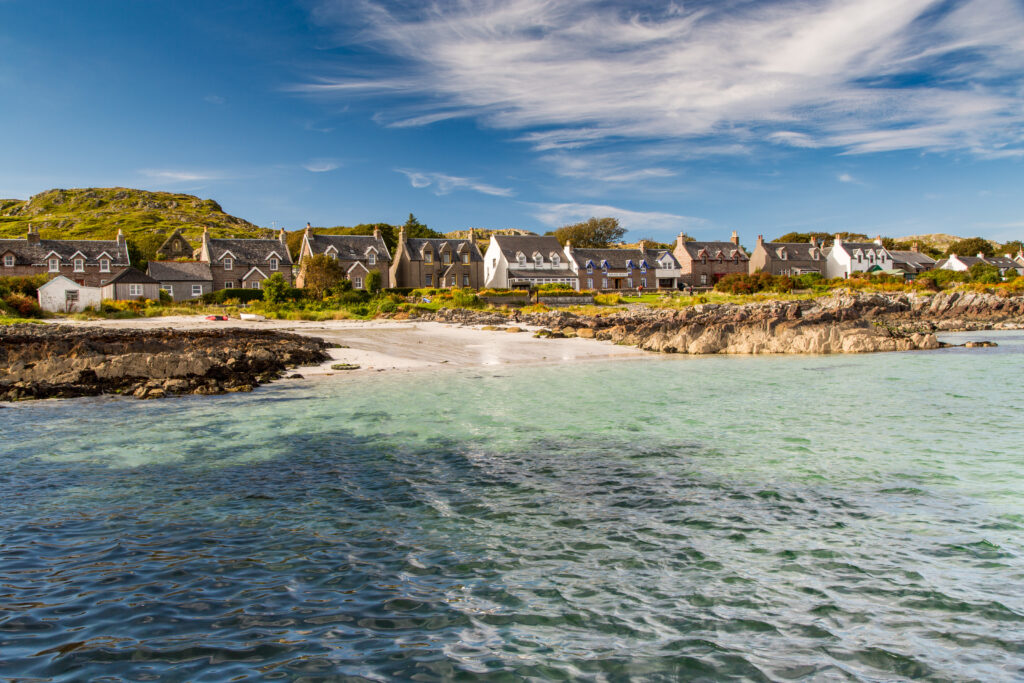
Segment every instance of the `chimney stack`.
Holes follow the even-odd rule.
[[[646,253],[647,244],[646,240],[641,239],[639,242],[639,248],[641,252]]]
[[[475,229],[473,228],[469,228],[467,238],[471,244],[475,244]]]
[[[116,238],[116,240],[119,246],[126,246],[126,238],[122,230],[119,228]]]
[[[757,246],[762,246],[764,243],[764,239],[762,234],[757,235]]]
[[[815,236],[811,236],[810,241],[810,245],[813,247],[818,247],[818,245],[817,240]]]
[[[737,231],[733,230],[731,236],[730,240],[734,246],[739,246],[739,239]]]
[[[38,244],[40,241],[40,236],[36,227],[30,224],[28,229],[27,240],[28,244]]]
[[[879,234],[874,240],[875,244],[879,245],[881,246],[883,242],[882,243],[882,238]]]
[[[287,240],[286,233],[283,227],[282,227],[279,232],[279,242],[282,244],[286,244]]]
[[[977,254],[977,257],[980,258],[986,258],[984,254],[984,253],[979,251]]]
[[[374,229],[373,233],[373,237],[378,240],[382,239],[381,231],[379,226],[375,226]]]
[[[565,252],[567,256],[571,258],[572,251],[572,247],[571,240],[567,240],[564,246],[564,252]]]
[[[919,244],[920,243],[915,241],[912,245],[911,247],[911,251],[917,253],[919,253],[920,249]]]

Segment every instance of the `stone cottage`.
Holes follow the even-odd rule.
[[[739,244],[738,232],[733,231],[729,242],[685,241],[681,233],[677,238],[673,254],[680,265],[680,283],[696,287],[711,287],[729,273],[749,273],[749,257]]]
[[[277,239],[230,239],[213,238],[209,236],[208,230],[204,229],[200,250],[199,261],[209,264],[213,281],[213,290],[237,288],[262,288],[262,282],[275,273],[279,273],[290,286],[293,282],[292,261],[286,242],[285,230],[281,229]]]
[[[365,289],[368,274],[375,270],[381,273],[382,288],[392,287],[389,271],[391,264],[390,254],[379,229],[375,229],[373,235],[322,235],[314,233],[308,222],[300,248],[298,286],[302,287],[305,283],[303,265],[306,260],[315,255],[323,254],[338,261],[344,270],[354,289]]]
[[[403,228],[399,235],[391,271],[392,279],[396,287],[430,287],[443,288],[464,287],[478,289],[484,287],[484,264],[483,257],[475,243],[474,230],[470,229],[468,239],[432,238],[407,238]]]
[[[62,275],[83,286],[97,287],[107,283],[120,270],[130,266],[127,241],[120,229],[115,240],[61,240],[41,239],[37,229],[30,225],[26,239],[0,239],[0,276],[29,276],[41,274]]]

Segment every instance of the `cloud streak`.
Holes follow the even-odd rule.
[[[324,0],[315,14],[320,22],[337,28],[344,42],[382,51],[388,66],[342,76],[319,76],[295,87],[303,92],[384,98],[387,106],[377,120],[392,126],[418,126],[453,117],[472,117],[494,127],[515,130],[539,151],[572,149],[612,141],[713,139],[743,146],[759,142],[808,148],[827,147],[852,155],[914,148],[936,152],[963,150],[982,156],[1014,156],[1024,153],[1024,8],[1014,0],[825,0],[817,3],[795,0],[766,3],[712,2],[705,0],[659,9],[624,10],[603,0],[481,0],[387,5],[361,0]]]
[[[221,172],[201,171],[194,171],[167,169],[143,169],[138,172],[149,178],[170,182],[194,182],[203,181],[222,180],[227,177]]]
[[[533,205],[533,215],[543,224],[549,227],[558,227],[587,219],[591,217],[611,217],[618,218],[622,226],[630,231],[684,231],[688,229],[706,227],[707,221],[700,218],[660,212],[640,212],[602,204],[570,203],[538,203]]]
[[[469,190],[492,196],[507,197],[514,196],[514,191],[510,188],[503,188],[483,183],[474,179],[449,175],[437,172],[422,172],[405,169],[394,169],[399,173],[405,174],[414,188],[432,188],[435,195],[445,195],[457,190]]]

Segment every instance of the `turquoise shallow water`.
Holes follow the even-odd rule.
[[[250,395],[184,398],[158,402],[100,399],[30,403],[0,409],[0,677],[52,680],[483,679],[1007,680],[1024,678],[1024,372],[1024,333],[989,333],[1000,348],[838,357],[673,358],[353,377],[333,383],[278,383]]]

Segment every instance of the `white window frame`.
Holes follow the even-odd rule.
[[[424,254],[424,263],[427,264],[432,264],[433,262],[433,255],[432,251],[426,251]]]
[[[451,263],[451,256],[450,252],[445,251],[442,255],[442,263],[445,265],[450,265]]]
[[[235,288],[234,286],[234,282],[232,281],[227,281],[223,284],[225,289],[230,289]]]
[[[552,266],[557,267],[560,265],[560,258],[557,254],[551,256],[551,260]]]
[[[129,283],[128,288],[129,292],[129,296],[143,296],[143,285],[139,283]]]
[[[269,261],[269,269],[272,271],[277,271],[279,266],[279,261],[275,258],[271,258]]]
[[[15,267],[15,258],[12,254],[8,254],[4,256],[4,267]]]
[[[85,273],[85,260],[81,258],[77,258],[73,260],[73,272],[78,273]]]
[[[167,284],[161,284],[161,290],[165,291],[166,292],[171,296],[173,297],[173,285]]]
[[[469,264],[470,262],[470,257],[469,253],[466,253],[462,254],[462,263],[465,264]]]
[[[60,268],[60,260],[57,258],[49,258],[48,261],[48,272],[59,272]]]
[[[587,288],[592,290],[594,287],[594,279],[592,278],[588,278],[587,281]]]
[[[193,284],[191,287],[191,296],[194,297],[201,296],[203,293],[203,286],[200,284]]]
[[[608,279],[606,278],[602,278],[602,289],[607,289],[608,287]]]
[[[517,255],[517,262],[519,266],[524,267],[527,265],[527,257],[521,253]]]
[[[99,262],[100,268],[100,272],[105,273],[110,273],[110,267],[111,263],[110,259],[102,258]]]
[[[540,254],[538,254],[534,256],[534,266],[538,268],[543,266],[543,256]]]
[[[700,277],[700,283],[702,286],[708,284],[708,276],[706,273],[702,273]]]
[[[353,289],[363,289],[363,277],[353,277]]]
[[[376,264],[376,254],[372,252],[368,255],[368,264],[372,266]]]
[[[222,260],[224,271],[229,271],[233,270],[233,258],[226,258]]]
[[[588,264],[587,269],[586,269],[588,274],[593,274],[594,270],[593,266],[592,264]]]
[[[631,277],[627,278],[627,288],[632,290],[633,286],[633,279],[634,278]]]
[[[646,289],[647,287],[647,278],[645,277],[641,279],[640,283],[641,287],[642,287]]]
[[[261,289],[261,281],[257,280],[250,282],[250,288],[253,289]]]

